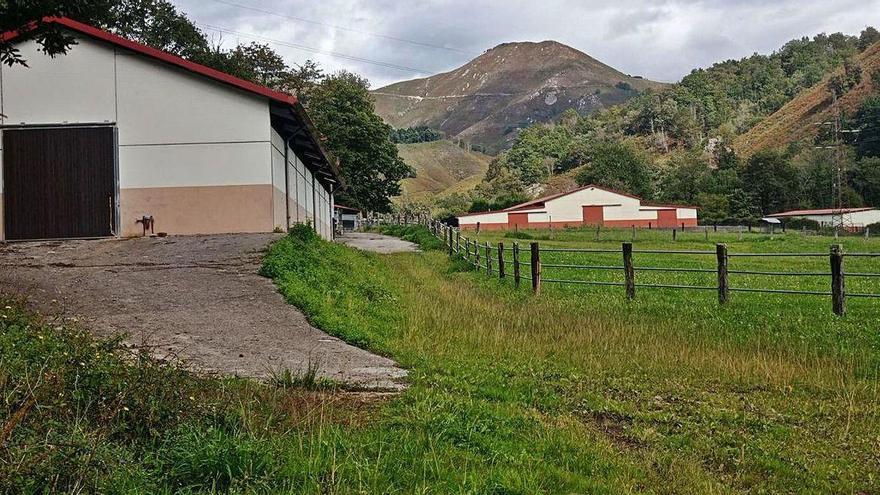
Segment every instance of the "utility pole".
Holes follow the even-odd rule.
[[[836,237],[846,226],[846,206],[844,198],[844,193],[846,186],[846,165],[842,155],[843,149],[842,134],[849,133],[859,133],[857,129],[843,129],[837,93],[832,90],[832,106],[834,113],[834,121],[819,122],[815,125],[830,125],[832,129],[832,144],[828,146],[817,146],[816,149],[833,149],[832,172],[832,201],[834,202],[832,210],[832,225]]]

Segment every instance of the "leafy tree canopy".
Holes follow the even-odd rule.
[[[392,141],[396,143],[403,143],[407,144],[429,142],[441,140],[445,138],[445,134],[443,132],[424,126],[397,129],[393,129],[392,134]]]
[[[315,124],[327,138],[326,147],[338,157],[347,186],[339,195],[340,201],[367,211],[387,212],[391,209],[389,197],[400,195],[400,180],[413,176],[414,172],[398,155],[396,146],[390,140],[392,128],[383,122],[375,112],[372,97],[368,90],[368,82],[359,76],[346,72],[341,72],[326,78],[312,90],[308,107]]]
[[[648,198],[652,195],[650,161],[647,155],[634,147],[624,143],[609,141],[603,141],[596,144],[591,150],[588,165],[584,166],[577,174],[576,179],[579,185],[595,184],[630,193],[642,197]]]
[[[0,2],[0,32],[18,31],[25,32],[25,37],[34,40],[46,55],[54,56],[66,53],[75,42],[71,35],[54,25],[42,22],[45,17],[68,17],[92,24],[105,25],[112,17],[112,8],[115,0],[8,0]],[[0,62],[9,66],[19,65],[27,66],[27,61],[11,43],[0,40]]]
[[[870,97],[863,102],[856,115],[855,119],[860,131],[856,139],[856,147],[859,157],[880,157],[880,95]]]

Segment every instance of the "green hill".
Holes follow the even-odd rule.
[[[767,118],[736,139],[734,146],[739,155],[748,156],[761,149],[782,147],[796,141],[813,138],[821,127],[815,124],[832,119],[834,114],[831,95],[827,88],[827,81],[833,74],[842,72],[842,68],[832,73],[828,74],[820,83],[803,92]],[[846,113],[852,115],[867,97],[880,91],[871,75],[880,70],[880,43],[876,43],[856,57],[855,61],[863,70],[862,82],[850,90],[839,101],[842,110]]]
[[[462,192],[472,189],[483,179],[492,157],[478,152],[465,150],[448,140],[442,140],[427,143],[405,144],[398,144],[400,156],[412,167],[416,170],[416,177],[402,181],[403,195],[413,199],[418,199],[428,196],[437,196],[457,192]]]

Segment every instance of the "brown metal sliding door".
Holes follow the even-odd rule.
[[[115,226],[115,149],[114,128],[105,127],[15,128],[3,130],[3,168],[5,233],[8,240],[75,238],[112,236]]]

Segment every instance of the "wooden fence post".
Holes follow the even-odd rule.
[[[720,244],[716,244],[718,287],[718,292],[719,304],[723,305],[727,303],[729,298],[728,269],[728,249],[726,244],[718,243]]]
[[[475,240],[473,245],[474,247],[474,265],[479,271],[480,265],[480,248],[479,243]]]
[[[451,257],[454,253],[453,232],[453,230],[450,226],[447,230],[448,230],[448,253]]]
[[[519,288],[520,284],[521,275],[520,270],[520,265],[519,246],[518,242],[513,242],[513,268],[515,288]]]
[[[677,234],[677,230],[675,229],[673,229],[672,232],[672,240],[675,241],[676,239]]]
[[[635,241],[636,239],[636,229],[635,225],[632,225],[632,241]]]
[[[492,256],[490,243],[487,241],[485,244],[485,249],[486,271],[487,275],[491,275],[492,271]]]
[[[461,233],[460,229],[456,231],[456,247],[455,251],[456,253],[460,253],[461,249]]]
[[[597,224],[596,229],[596,233],[595,240],[598,241],[600,240],[600,233],[601,225]]]
[[[540,293],[541,281],[541,268],[539,246],[538,242],[533,242],[530,244],[531,254],[532,289],[535,294]]]
[[[842,245],[837,244],[831,246],[830,258],[832,279],[832,300],[834,313],[838,315],[842,316],[846,313],[845,293],[844,255]]]
[[[498,256],[498,271],[500,280],[505,278],[505,271],[504,250],[504,246],[503,242],[499,242],[497,246]]]
[[[623,243],[622,248],[625,277],[625,286],[627,299],[631,300],[635,298],[635,292],[634,269],[632,254],[632,243]]]

